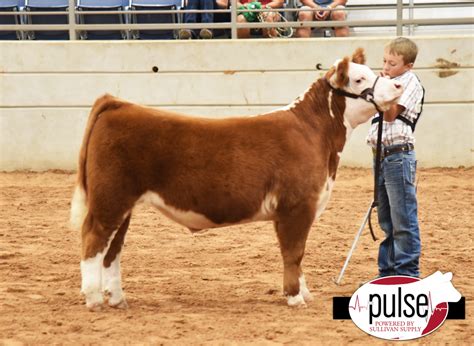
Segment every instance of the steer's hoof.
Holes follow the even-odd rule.
[[[87,309],[91,312],[98,312],[102,311],[103,307],[103,304],[101,303],[93,303],[89,304],[90,303],[86,304]]]
[[[314,299],[313,295],[308,291],[310,290],[306,290],[300,293],[304,296],[303,297],[305,302],[308,303],[313,301]]]
[[[288,296],[287,301],[288,306],[293,307],[304,308],[308,307],[307,306],[304,299],[302,294],[300,292],[298,295],[294,296]]]
[[[117,302],[117,303],[110,300],[109,301],[109,306],[113,308],[125,310],[126,309],[129,307],[127,301],[124,299],[120,300],[122,301]]]
[[[86,306],[89,311],[96,312],[101,311],[104,301],[104,297],[103,299],[102,293],[94,292],[93,293],[89,293],[85,294],[86,298]]]

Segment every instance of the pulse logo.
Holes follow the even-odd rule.
[[[418,338],[431,333],[442,325],[448,313],[448,302],[456,302],[461,299],[461,295],[451,283],[452,273],[443,274],[438,271],[423,280],[404,276],[391,276],[373,280],[363,285],[352,295],[349,305],[349,312],[352,320],[360,329],[373,336],[390,340],[408,340]]]

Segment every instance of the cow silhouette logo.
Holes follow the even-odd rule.
[[[456,302],[461,299],[461,295],[454,287],[452,283],[452,273],[443,274],[438,271],[424,279],[402,276],[392,276],[375,279],[363,285],[352,295],[349,305],[349,311],[352,321],[361,329],[372,336],[389,340],[408,340],[425,336],[440,327],[448,315],[448,302]]]

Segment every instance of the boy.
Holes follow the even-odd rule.
[[[379,204],[377,208],[378,221],[386,236],[380,245],[378,258],[379,276],[401,275],[419,277],[419,259],[421,250],[417,211],[417,203],[415,183],[416,161],[414,149],[415,139],[413,133],[415,124],[421,112],[424,91],[417,77],[411,70],[414,64],[418,51],[416,44],[407,38],[400,37],[393,40],[386,45],[384,52],[382,77],[395,79],[403,85],[404,91],[397,104],[384,113],[381,165],[378,183],[378,196]],[[377,142],[378,123],[373,120],[366,142],[375,150]]]

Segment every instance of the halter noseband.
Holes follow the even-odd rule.
[[[381,77],[377,76],[373,86],[365,89],[359,95],[351,93],[348,92],[342,89],[336,88],[335,88],[331,85],[327,79],[325,79],[330,88],[337,94],[343,96],[344,96],[355,99],[360,98],[364,99],[364,100],[373,104],[378,112],[382,113],[381,109],[379,107],[376,103],[374,97],[374,90],[379,78]]]

